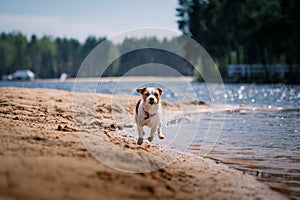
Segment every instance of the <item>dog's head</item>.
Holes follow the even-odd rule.
[[[159,103],[160,99],[160,97],[162,94],[162,89],[158,88],[146,87],[144,88],[140,88],[136,90],[136,91],[142,95],[143,99],[146,104],[150,104],[151,105]]]

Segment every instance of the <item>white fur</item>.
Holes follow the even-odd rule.
[[[164,135],[162,133],[161,128],[162,124],[161,120],[162,116],[162,107],[160,101],[160,94],[158,97],[154,95],[155,91],[158,91],[154,88],[146,88],[147,92],[149,92],[149,96],[148,97],[144,96],[145,97],[141,99],[139,104],[137,108],[137,112],[135,116],[135,121],[137,125],[137,128],[139,137],[137,142],[140,146],[143,142],[143,137],[145,134],[143,128],[144,126],[148,126],[151,129],[149,138],[147,139],[151,142],[153,139],[155,132],[157,131],[160,139],[164,139]],[[152,105],[150,100],[150,98],[154,99]],[[145,111],[149,113],[150,117],[145,113]],[[147,99],[145,101],[144,98],[145,98]]]

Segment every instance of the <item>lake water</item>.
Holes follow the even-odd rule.
[[[157,85],[164,88],[164,92],[163,99],[172,102],[178,102],[191,99],[193,97],[212,104],[221,102],[225,100],[227,104],[238,105],[242,104],[246,106],[237,109],[229,110],[220,110],[219,114],[208,112],[198,112],[190,113],[184,116],[178,116],[166,123],[164,130],[166,137],[165,143],[168,143],[170,147],[191,152],[195,154],[205,155],[211,158],[227,164],[235,168],[248,172],[267,184],[272,188],[284,194],[293,199],[300,199],[300,85],[266,84],[257,85],[255,84],[225,84],[225,94],[222,87],[217,84],[213,85],[216,95],[212,98],[206,83],[190,82],[183,84],[176,82],[161,82]],[[117,93],[126,94],[135,94],[135,88],[143,86],[144,82],[104,82],[100,83],[90,82],[79,82],[75,88],[77,91],[106,93],[111,94]],[[40,82],[0,82],[0,87],[48,88],[73,91],[74,87],[74,82]],[[181,129],[186,133],[184,137],[179,136],[175,142],[171,141],[172,137],[171,133],[178,128],[179,120]],[[219,132],[213,142],[207,140],[207,131],[210,127],[212,132]],[[215,130],[210,121],[217,122],[225,122],[221,130]],[[209,152],[205,151],[209,148]]]

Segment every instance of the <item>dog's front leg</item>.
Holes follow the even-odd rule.
[[[141,145],[143,142],[143,137],[144,133],[143,126],[137,125],[138,132],[139,136],[137,142],[138,145]]]
[[[152,129],[151,127],[150,136],[148,137],[148,141],[152,142],[153,140],[154,135],[157,129],[157,127],[153,127]]]
[[[158,126],[158,131],[157,129],[158,133],[159,139],[164,139],[164,135],[162,134],[161,127],[161,121]]]

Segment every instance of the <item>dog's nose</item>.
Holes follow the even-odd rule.
[[[149,101],[153,102],[155,100],[153,99],[155,98],[151,97],[150,96]]]

